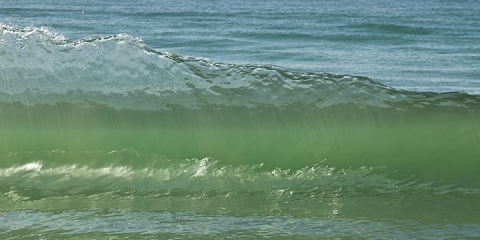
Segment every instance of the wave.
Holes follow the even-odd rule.
[[[107,153],[101,152],[83,153],[91,158],[120,158],[133,155],[136,160],[150,160],[150,167],[135,167],[119,164],[100,166],[89,166],[81,163],[75,164],[52,163],[52,158],[69,157],[75,154],[63,151],[54,151],[46,154],[39,160],[0,169],[1,196],[2,204],[0,210],[19,209],[57,210],[68,209],[82,210],[103,208],[126,209],[137,211],[151,210],[170,211],[196,211],[200,209],[205,213],[253,212],[258,215],[292,215],[298,217],[331,217],[347,215],[353,218],[368,216],[370,219],[390,217],[397,219],[403,219],[401,212],[410,218],[416,215],[416,211],[433,211],[439,208],[448,209],[441,213],[451,219],[463,219],[466,213],[471,214],[477,203],[479,192],[478,188],[467,188],[436,182],[427,182],[415,176],[401,179],[392,178],[384,167],[366,167],[342,169],[319,165],[304,168],[297,170],[279,169],[267,170],[261,165],[242,165],[238,166],[226,165],[211,159],[163,160],[159,156],[140,154],[131,148]],[[450,209],[451,204],[459,207]]]
[[[431,30],[428,29],[424,27],[414,26],[404,25],[390,24],[368,23],[362,23],[360,24],[354,24],[348,25],[348,27],[364,29],[366,29],[377,32],[378,33],[388,33],[402,35],[408,34],[411,35],[427,35],[431,34]]]
[[[366,106],[385,107],[438,105],[461,106],[472,104],[479,105],[480,97],[461,93],[419,93],[396,90],[365,77],[319,73],[295,73],[276,66],[256,65],[237,65],[225,63],[212,63],[206,59],[181,56],[171,53],[155,51],[144,44],[142,40],[125,34],[69,40],[44,28],[31,27],[23,29],[0,25],[1,35],[1,46],[0,102],[20,102],[27,105],[32,105],[41,103],[52,104],[60,102],[77,103],[87,100],[94,101],[118,109],[166,110],[171,105],[177,105],[192,109],[197,109],[208,105],[256,107],[261,106],[287,107],[292,105],[322,108],[334,105],[349,104],[361,107]]]
[[[357,170],[363,167],[387,168],[389,179],[402,180],[414,175],[426,183],[444,181],[459,187],[478,188],[480,179],[477,173],[480,139],[480,96],[457,92],[444,93],[403,91],[380,84],[366,77],[317,73],[297,73],[275,66],[216,63],[200,58],[155,51],[144,44],[142,40],[125,34],[70,40],[45,28],[30,27],[22,29],[4,25],[0,25],[0,132],[1,169],[10,169],[14,166],[35,166],[35,160],[41,158],[43,153],[57,149],[75,154],[57,159],[48,157],[45,164],[52,163],[77,171],[94,174],[102,171],[94,166],[105,168],[113,164],[113,169],[147,167],[153,160],[141,160],[129,154],[121,164],[105,155],[85,156],[81,153],[93,151],[107,152],[130,148],[144,154],[154,154],[170,160],[200,159],[209,158],[231,167],[233,172],[240,166],[254,167],[262,163],[267,172],[277,169],[296,171],[315,166]],[[8,157],[17,153],[25,157]]]

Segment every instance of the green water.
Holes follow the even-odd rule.
[[[301,109],[291,110],[238,108],[190,110],[182,108],[165,111],[150,111],[116,110],[100,105],[93,104],[88,107],[69,104],[45,105],[29,107],[18,104],[2,105],[0,149],[2,153],[15,152],[60,150],[69,152],[82,151],[109,151],[130,148],[145,154],[156,154],[169,159],[185,159],[209,157],[218,160],[223,164],[250,165],[263,163],[266,168],[298,169],[320,163],[340,168],[371,166],[386,166],[401,173],[435,177],[439,179],[455,179],[465,176],[479,180],[473,170],[477,167],[480,154],[480,132],[479,114],[469,109],[438,107],[406,111],[402,110],[375,108],[360,108],[353,106],[338,106],[321,110],[317,109]],[[62,164],[82,163],[95,166],[110,165],[108,161],[71,158],[62,160]],[[148,162],[128,162],[129,167],[148,166]],[[23,163],[1,161],[3,166]]]
[[[5,103],[1,105],[0,136],[0,229],[9,229],[4,238],[22,236],[37,238],[42,236],[74,236],[81,238],[133,237],[137,234],[150,238],[203,238],[224,236],[228,232],[240,239],[263,235],[278,238],[317,238],[319,231],[326,237],[357,236],[364,229],[366,235],[381,228],[383,237],[405,237],[410,232],[431,236],[442,236],[463,231],[475,235],[479,211],[478,207],[480,134],[479,112],[472,108],[433,106],[421,108],[395,109],[342,105],[321,109],[308,107],[284,109],[273,108],[211,107],[195,110],[178,107],[163,111],[117,110],[91,102],[87,105],[66,104],[26,106],[18,103]],[[66,225],[51,219],[65,219]],[[17,232],[13,223],[22,223]],[[443,229],[433,233],[431,229]]]
[[[212,1],[85,1],[81,3],[53,0],[43,1],[19,0],[2,2],[0,25],[0,239],[342,239],[356,238],[379,239],[474,239],[480,237],[480,157],[480,93],[478,58],[479,3],[474,1],[401,1],[252,1],[246,4]]]

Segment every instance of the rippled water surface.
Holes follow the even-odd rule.
[[[282,239],[355,238],[392,239],[418,238],[427,239],[480,237],[480,178],[478,174],[480,150],[480,104],[479,3],[472,1],[363,1],[301,1],[225,2],[165,1],[83,1],[19,1],[2,3],[0,21],[0,239],[72,239],[149,238],[156,239],[269,238]]]

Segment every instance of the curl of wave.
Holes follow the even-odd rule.
[[[423,107],[433,105],[466,107],[480,104],[480,97],[461,93],[445,93],[409,92],[394,89],[376,82],[366,77],[351,76],[326,73],[296,73],[276,66],[262,65],[239,65],[224,63],[213,63],[206,59],[163,52],[158,52],[145,45],[142,40],[125,34],[120,34],[103,37],[92,37],[75,40],[70,40],[43,27],[39,28],[31,27],[20,29],[0,24],[0,50],[2,57],[0,61],[2,67],[0,75],[0,102],[20,102],[26,105],[43,104],[54,104],[59,102],[76,103],[92,101],[118,109],[165,110],[175,105],[191,109],[198,109],[210,106],[221,108],[232,106],[240,106],[250,108],[267,106],[281,109],[292,107],[322,108],[345,104],[363,107],[398,108]]]

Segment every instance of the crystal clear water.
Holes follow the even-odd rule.
[[[0,239],[181,238],[244,238],[307,239],[353,237],[360,238],[423,238],[427,239],[480,237],[480,176],[480,94],[479,3],[475,1],[306,1],[206,1],[101,1],[4,1],[0,5]]]

